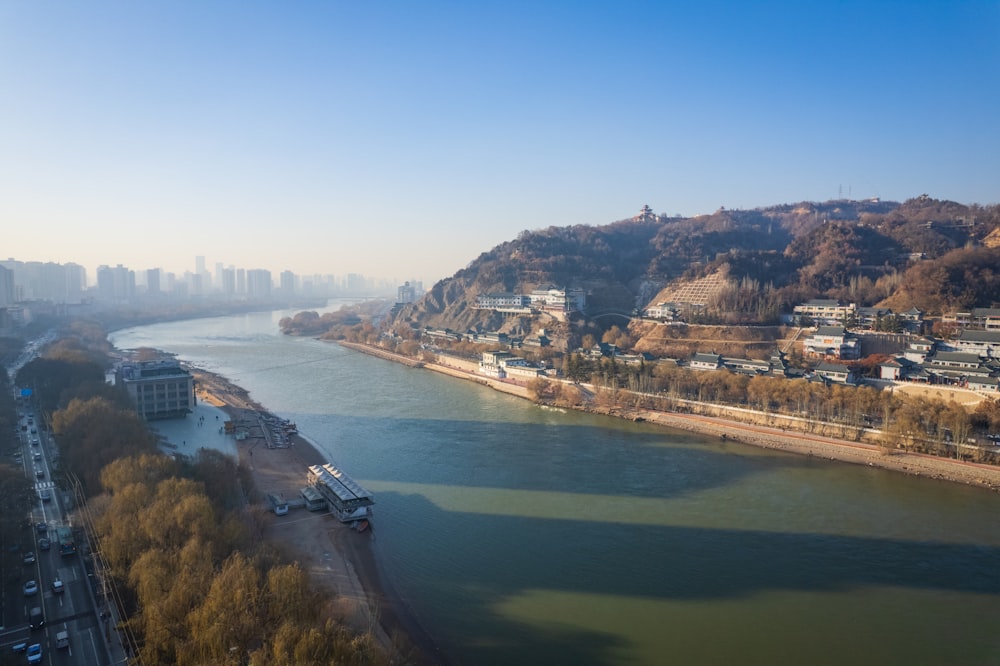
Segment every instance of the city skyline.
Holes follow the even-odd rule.
[[[922,194],[972,205],[1000,202],[993,156],[1000,151],[995,109],[1000,105],[1000,5],[994,2],[843,3],[537,3],[411,4],[303,3],[288,5],[154,3],[6,3],[0,7],[0,128],[0,218],[4,223],[4,258],[81,264],[92,277],[97,266],[122,264],[183,274],[199,254],[233,265],[304,274],[360,274],[432,284],[522,231],[579,224],[600,225],[631,217],[646,203],[659,214],[692,216],[717,210],[843,198],[905,200]]]
[[[85,268],[78,263],[25,262],[12,258],[0,260],[0,308],[29,303],[47,303],[51,305],[74,305],[94,301],[106,304],[181,302],[194,298],[206,297],[219,302],[245,301],[256,302],[295,298],[326,298],[349,295],[386,296],[409,293],[408,303],[423,291],[422,281],[412,280],[399,284],[392,280],[358,274],[299,274],[287,270],[276,274],[268,270],[216,264],[210,272],[204,257],[195,257],[195,270],[177,274],[158,268],[138,270],[122,264],[101,266],[89,277]]]

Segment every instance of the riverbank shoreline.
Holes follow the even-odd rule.
[[[1000,467],[884,448],[877,445],[849,441],[815,434],[741,422],[720,417],[641,409],[599,408],[592,405],[582,411],[632,420],[649,422],[663,426],[759,447],[883,469],[911,475],[984,488],[1000,493]],[[366,345],[341,341],[341,345],[353,350],[487,386],[495,390],[530,400],[529,390],[524,386],[475,374],[467,370],[438,363],[422,362],[416,365],[414,359]]]
[[[267,511],[264,537],[293,561],[298,561],[316,583],[334,593],[329,603],[331,614],[359,634],[370,633],[394,663],[422,665],[447,663],[434,642],[418,623],[401,598],[384,579],[375,553],[377,528],[377,516],[369,531],[359,533],[327,512],[311,513],[296,507],[283,517]],[[263,504],[267,494],[274,493],[288,500],[298,499],[298,490],[305,485],[308,466],[330,462],[323,451],[304,435],[296,433],[288,437],[284,446],[269,447],[264,437],[251,437],[235,442],[239,463],[251,473],[259,497],[252,498]],[[274,416],[250,397],[246,390],[234,384],[226,377],[191,366],[199,401],[221,409],[234,424]]]

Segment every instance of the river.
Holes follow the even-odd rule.
[[[151,325],[115,332],[111,339],[118,348],[155,347],[231,379],[274,413],[293,420],[331,459],[375,494],[375,551],[384,576],[452,662],[459,664],[935,664],[1000,664],[1000,493],[933,480],[770,451],[612,418],[542,408],[482,386],[399,365],[316,340],[281,336],[276,322],[290,312],[277,311]]]

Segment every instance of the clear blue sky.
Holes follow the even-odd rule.
[[[688,215],[850,195],[902,200],[924,193],[965,203],[1000,203],[1000,2],[935,2],[456,2],[64,2],[0,0],[0,256],[21,259],[193,271],[195,255],[237,266],[309,273],[361,273],[432,282],[455,272],[484,251],[526,229],[577,224],[604,224],[634,215],[644,203],[661,213]]]

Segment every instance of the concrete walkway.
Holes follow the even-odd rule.
[[[235,458],[238,454],[235,440],[222,432],[223,423],[229,418],[223,410],[203,401],[199,401],[192,412],[182,419],[171,419],[152,422],[151,427],[164,441],[159,445],[165,453],[193,456],[201,449],[214,449],[232,456]]]

